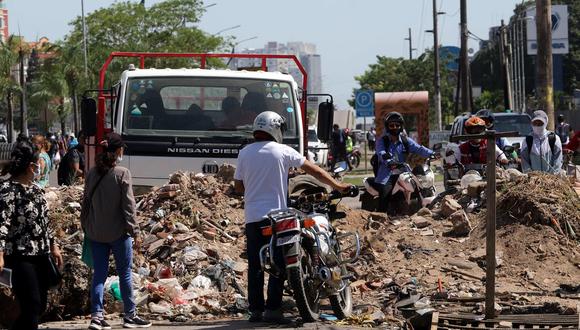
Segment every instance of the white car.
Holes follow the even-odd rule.
[[[318,165],[323,166],[327,166],[328,154],[328,145],[320,141],[317,136],[316,126],[309,126],[308,135],[308,159],[312,162]]]

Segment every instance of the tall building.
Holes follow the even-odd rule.
[[[307,93],[322,93],[322,88],[321,57],[317,52],[315,44],[302,42],[289,42],[285,44],[274,41],[269,41],[263,48],[251,49],[244,49],[239,53],[254,54],[288,54],[295,55],[302,64],[308,75],[308,84]],[[292,75],[300,87],[302,87],[302,74],[292,59],[268,59],[266,63],[268,71],[278,71],[287,72]],[[234,68],[249,68],[261,66],[261,60],[257,59],[238,59],[233,62]]]
[[[9,35],[8,26],[8,11],[5,6],[5,0],[0,0],[0,40],[5,43]]]

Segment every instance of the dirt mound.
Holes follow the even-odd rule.
[[[566,234],[571,237],[577,236],[580,232],[580,199],[566,178],[544,173],[532,173],[527,176],[520,176],[507,183],[499,196],[497,206],[498,226],[515,223],[519,223],[530,226],[536,224],[554,226],[558,232]]]

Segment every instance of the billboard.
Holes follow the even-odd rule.
[[[553,5],[552,8],[552,54],[565,54],[569,53],[568,28],[568,10],[566,5]],[[538,43],[537,45],[536,14],[536,8],[532,7],[526,11],[527,23],[527,49],[528,55],[537,55]]]

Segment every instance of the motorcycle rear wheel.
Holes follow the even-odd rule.
[[[350,157],[349,155],[349,160],[353,168],[358,168],[360,164],[360,156],[355,155],[351,155]]]
[[[302,257],[301,266],[288,269],[288,280],[293,290],[293,294],[297,307],[302,318],[303,322],[316,322],[319,317],[320,297],[318,292],[313,292],[316,290],[317,286],[313,284],[312,278],[313,274],[309,273],[313,270],[311,263],[310,256],[301,248],[300,254]]]
[[[329,298],[333,311],[335,315],[338,319],[342,319],[346,318],[350,316],[352,312],[352,294],[350,285],[347,285],[342,291],[335,295],[330,296]],[[342,274],[346,273],[346,267],[342,265]]]

